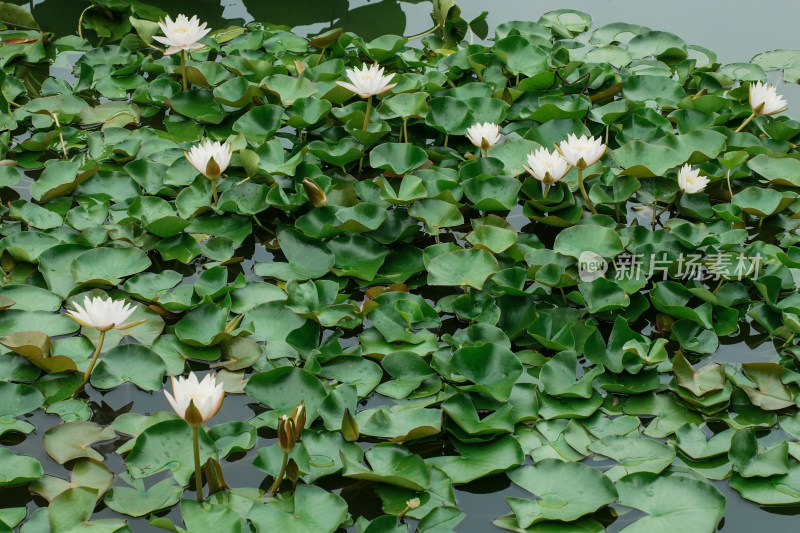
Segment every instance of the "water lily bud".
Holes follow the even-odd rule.
[[[193,427],[198,427],[202,425],[203,421],[203,416],[199,409],[195,406],[193,398],[191,399],[188,406],[185,411],[184,418],[189,425]]]
[[[292,483],[296,483],[299,479],[300,473],[299,466],[293,458],[288,461],[286,469],[286,476]]]
[[[221,466],[219,462],[213,458],[209,458],[204,466],[204,471],[210,495],[229,489],[231,488],[226,482],[223,475]]]
[[[358,440],[359,436],[359,430],[358,425],[354,417],[351,413],[349,409],[346,409],[343,417],[341,430],[344,438],[349,442],[354,442]]]
[[[327,197],[320,187],[315,182],[305,177],[302,182],[306,195],[314,207],[322,207],[327,205]]]
[[[412,498],[406,502],[406,506],[407,505],[409,509],[414,509],[418,508],[421,504],[421,502],[419,498]]]
[[[299,440],[305,427],[306,421],[306,412],[305,405],[302,400],[293,411],[290,416],[291,420],[292,420],[295,434],[295,441]]]
[[[4,271],[8,272],[14,269],[16,262],[12,256],[6,251],[8,250],[3,250],[1,258],[1,264]]]
[[[283,415],[279,418],[278,429],[278,443],[281,450],[286,454],[288,454],[292,452],[295,446],[296,441],[293,421],[285,415]]]
[[[663,333],[667,333],[672,331],[674,320],[671,316],[665,314],[659,313],[656,316],[656,326],[659,332]]]

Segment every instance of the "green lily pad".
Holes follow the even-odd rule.
[[[186,486],[194,471],[194,459],[192,443],[192,429],[182,419],[159,422],[143,430],[137,437],[135,443],[125,459],[132,479],[140,479],[167,470],[171,471],[176,481],[182,486]],[[200,429],[200,454],[202,464],[210,457],[216,457],[216,445],[204,431]]]
[[[184,489],[171,478],[165,479],[146,489],[142,479],[134,479],[123,473],[120,477],[131,487],[117,486],[111,489],[104,499],[105,505],[118,512],[133,517],[143,516],[163,508],[171,507],[179,501]]]
[[[421,457],[396,444],[383,443],[370,448],[365,454],[366,459],[370,466],[369,468],[345,455],[342,456],[344,467],[343,475],[347,477],[396,485],[418,491],[427,490],[430,486],[430,474]]]
[[[619,493],[619,503],[643,511],[649,515],[620,530],[625,533],[639,533],[671,530],[676,527],[689,527],[694,531],[711,533],[715,531],[726,507],[726,499],[718,490],[708,483],[680,476],[660,477],[655,474],[642,472],[629,475],[616,482],[615,487]]]
[[[477,248],[450,251],[435,257],[426,265],[429,273],[428,282],[431,285],[458,286],[467,286],[482,289],[487,279],[500,270],[497,261],[491,253],[485,250]]]
[[[452,360],[453,368],[474,384],[462,386],[462,389],[487,394],[499,401],[507,401],[514,384],[522,373],[522,364],[514,353],[508,349],[492,343],[469,347],[464,347],[454,352]]]
[[[95,387],[105,389],[111,389],[125,382],[132,382],[144,390],[152,391],[161,389],[166,371],[166,366],[161,357],[147,347],[137,344],[127,344],[114,347],[103,355],[91,375],[91,384]]]
[[[70,265],[70,269],[74,278],[77,283],[87,283],[91,282],[112,285],[120,284],[124,278],[143,271],[151,265],[151,261],[144,252],[137,248],[110,248],[104,247],[86,251],[76,257]]]
[[[617,491],[611,481],[597,470],[581,463],[571,463],[550,459],[545,459],[532,466],[523,466],[509,472],[508,476],[515,483],[536,496],[536,500],[509,497],[505,500],[513,508],[519,527],[525,528],[544,520],[573,521],[617,500]]]
[[[44,474],[40,463],[35,458],[23,455],[18,455],[6,448],[0,448],[0,473],[0,486],[13,486],[39,479]]]
[[[276,501],[266,504],[256,504],[247,514],[247,518],[255,525],[257,533],[266,533],[277,529],[291,533],[333,533],[345,519],[347,515],[347,504],[341,497],[316,486],[308,485],[300,485],[295,492],[292,500],[281,505]]]
[[[87,421],[76,421],[65,423],[54,427],[46,431],[42,438],[42,442],[45,450],[53,459],[62,464],[70,460],[85,457],[103,462],[104,458],[100,453],[89,446],[93,444],[113,439],[117,436],[115,432],[111,427],[102,427],[95,423]]]

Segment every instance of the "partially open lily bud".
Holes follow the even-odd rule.
[[[421,502],[419,498],[413,498],[409,500],[406,503],[409,509],[414,509],[418,508],[421,504]]]
[[[290,418],[283,414],[279,419],[278,428],[278,443],[280,448],[286,455],[293,451],[296,441],[294,429],[294,422]]]
[[[302,400],[293,411],[290,416],[293,423],[294,432],[295,440],[299,440],[305,427],[306,419],[306,412],[305,405]]]
[[[354,417],[348,408],[346,409],[343,417],[341,430],[344,438],[349,442],[355,442],[359,436],[359,427]]]
[[[305,192],[310,202],[316,207],[322,207],[327,205],[327,197],[320,187],[315,182],[305,177],[302,182]]]

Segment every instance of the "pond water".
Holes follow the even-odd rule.
[[[470,19],[487,9],[490,34],[495,25],[510,20],[535,20],[544,12],[568,7],[590,13],[596,26],[622,20],[678,34],[689,42],[715,50],[723,63],[745,61],[761,51],[797,47],[796,24],[800,17],[800,2],[784,0],[769,3],[772,16],[755,17],[751,2],[722,0],[655,2],[636,0],[615,0],[611,1],[499,0],[490,3],[473,0],[459,0],[464,19]],[[259,0],[164,0],[158,6],[172,13],[194,13],[214,27],[258,21],[266,21],[290,25],[299,33],[313,34],[338,26],[370,38],[385,34],[415,34],[430,28],[430,5],[427,1],[297,0],[286,2]],[[455,488],[459,507],[469,515],[455,530],[465,533],[501,531],[490,525],[492,520],[510,511],[503,498],[528,494],[509,482],[504,473]],[[777,531],[796,528],[800,508],[759,506],[745,501],[724,481],[714,483],[725,495],[729,503],[719,530],[728,533],[749,533],[754,530]],[[169,409],[161,392],[147,393],[128,383],[106,393],[89,390],[96,421],[109,420],[129,410],[146,414]],[[724,340],[712,359],[718,362],[776,361],[777,352],[766,336],[754,330]],[[43,28],[60,35],[74,33],[80,13],[86,6],[85,0],[34,0],[28,5]],[[257,486],[270,479],[251,465],[260,447],[274,445],[275,435],[265,430],[252,450],[228,457],[222,467],[231,486]],[[319,484],[330,490],[336,490],[349,502],[351,512],[373,518],[381,515],[381,500],[361,483],[334,475]],[[42,452],[41,434],[61,418],[36,411],[29,420],[38,430],[15,446],[15,452],[37,457],[48,474],[66,478],[69,472]],[[228,395],[215,423],[247,419],[262,409],[245,395]],[[642,516],[637,510],[614,518],[607,509],[594,517],[615,533]],[[13,488],[0,491],[0,498],[14,506],[28,505],[30,510],[45,502]],[[119,440],[97,449],[109,459],[108,466],[115,471],[125,470],[121,457],[113,452],[123,441]],[[256,252],[242,266],[245,276],[253,280],[252,262],[269,260],[271,253],[256,243]],[[147,519],[129,519],[133,532],[162,531],[147,524]],[[790,101],[800,102],[800,89],[795,85],[783,85],[780,89]],[[120,518],[107,508],[93,515],[97,518]],[[175,506],[167,513],[156,513],[180,521],[180,510]],[[386,399],[376,395],[370,401],[373,407]],[[414,450],[421,454],[435,455],[437,450]],[[528,220],[517,214],[522,227]],[[155,475],[153,482],[163,478]],[[508,221],[514,222],[514,212]]]
[[[679,35],[689,43],[706,47],[716,52],[721,63],[745,62],[763,51],[796,48],[796,22],[800,16],[800,3],[793,0],[777,0],[770,2],[770,16],[753,17],[753,3],[745,0],[677,0],[669,2],[632,0],[575,0],[568,2],[557,0],[496,0],[490,3],[479,0],[458,0],[463,18],[469,20],[488,10],[489,36],[497,25],[512,20],[536,20],[543,13],[558,9],[576,9],[590,14],[595,27],[620,21],[638,24]],[[267,0],[170,0],[158,2],[159,7],[175,15],[179,13],[195,13],[212,27],[263,21],[291,26],[297,33],[313,35],[331,28],[342,27],[368,39],[387,34],[414,35],[431,28],[431,4],[426,0],[297,0],[290,2]],[[85,0],[33,0],[29,3],[19,0],[13,3],[28,4],[42,28],[60,35],[75,34],[80,14],[86,7]],[[780,83],[780,79],[773,78],[789,101],[800,99],[800,85]],[[792,117],[800,116],[796,106],[787,112]]]

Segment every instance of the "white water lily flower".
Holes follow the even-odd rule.
[[[73,302],[75,310],[67,311],[67,315],[81,325],[85,327],[95,328],[102,332],[112,329],[124,330],[139,324],[144,321],[125,324],[125,320],[135,311],[135,307],[121,299],[117,300],[108,299],[104,300],[100,297],[95,297],[91,299],[88,296],[84,298],[83,306]]]
[[[699,176],[699,169],[693,169],[690,164],[686,164],[679,170],[677,178],[679,186],[682,191],[686,193],[691,194],[703,191],[709,182],[708,178],[703,176]]]
[[[567,162],[572,165],[581,170],[590,166],[599,160],[605,152],[606,146],[599,138],[589,137],[582,135],[579,139],[575,134],[570,134],[567,139],[559,144],[558,149]]]
[[[167,15],[166,22],[158,21],[164,36],[153,36],[153,38],[159,42],[168,46],[164,53],[166,55],[170,55],[185,50],[197,50],[206,47],[198,41],[210,32],[210,28],[206,28],[206,22],[201,23],[196,15],[189,19],[184,14],[179,14],[174,22]]]
[[[784,111],[788,108],[788,103],[782,96],[777,94],[776,87],[770,84],[764,84],[760,81],[755,84],[750,84],[749,99],[754,114],[768,116]]]
[[[174,396],[165,390],[164,393],[175,412],[193,426],[200,426],[215,416],[222,404],[224,396],[223,384],[217,382],[215,373],[208,375],[200,382],[194,373],[190,372],[188,378],[171,376],[173,392]],[[197,411],[194,415],[186,412],[192,402]]]
[[[183,152],[194,168],[207,177],[212,180],[216,180],[227,167],[230,162],[232,154],[231,146],[227,143],[213,142],[207,139],[197,145],[193,146],[189,153]],[[216,165],[209,165],[213,159]]]
[[[352,83],[337,81],[336,83],[364,98],[384,93],[397,85],[397,83],[389,84],[395,74],[383,75],[384,69],[376,63],[368,67],[364,63],[361,70],[354,68],[346,70],[346,74]]]
[[[529,153],[527,157],[528,166],[523,165],[523,168],[528,172],[536,179],[547,185],[550,185],[562,179],[568,170],[569,165],[565,158],[560,155],[557,151],[550,152],[545,148],[540,148],[539,150]]]
[[[502,137],[499,125],[489,122],[477,123],[468,128],[466,135],[473,145],[484,150],[487,150],[499,142]]]

